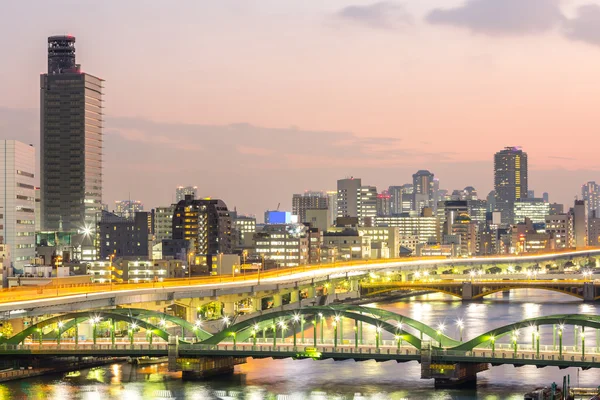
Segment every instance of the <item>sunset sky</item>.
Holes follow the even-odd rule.
[[[441,188],[452,190],[474,185],[483,197],[493,188],[493,153],[507,146],[521,146],[529,153],[530,189],[549,192],[551,200],[571,204],[584,181],[600,179],[599,143],[600,111],[600,2],[571,0],[463,0],[351,1],[263,0],[115,1],[6,1],[0,14],[0,33],[3,37],[0,70],[0,136],[39,145],[39,74],[46,71],[46,36],[69,33],[76,36],[77,58],[83,70],[106,80],[104,201],[112,208],[115,199],[141,199],[148,208],[171,204],[176,185],[197,185],[201,196],[219,197],[242,213],[261,214],[266,208],[290,208],[293,192],[335,189],[337,179],[349,176],[361,177],[365,183],[381,189],[410,182],[412,173],[427,168],[439,178]]]

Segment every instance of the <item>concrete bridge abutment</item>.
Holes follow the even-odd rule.
[[[584,284],[583,291],[583,295],[584,301],[589,302],[597,301],[596,300],[597,296],[598,297],[597,293],[597,289],[595,286],[594,282],[585,282]]]

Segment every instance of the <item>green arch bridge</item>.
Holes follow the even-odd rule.
[[[0,337],[0,358],[22,360],[37,360],[64,357],[169,357],[170,370],[182,370],[184,377],[200,377],[215,373],[232,371],[234,365],[245,362],[245,358],[303,358],[343,360],[414,361],[421,362],[422,378],[433,378],[439,386],[459,384],[475,378],[476,373],[501,364],[546,366],[592,368],[600,368],[600,315],[557,315],[528,319],[493,329],[468,340],[462,338],[463,325],[461,321],[452,322],[457,338],[446,334],[449,329],[443,324],[433,327],[399,314],[384,310],[360,306],[338,305],[309,307],[292,311],[279,311],[261,315],[243,322],[230,324],[228,318],[222,321],[223,329],[214,335],[203,330],[201,321],[190,322],[163,313],[139,309],[121,309],[71,313],[47,319],[9,337]],[[91,337],[81,338],[81,330],[91,330]]]

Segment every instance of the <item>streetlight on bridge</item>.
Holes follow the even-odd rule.
[[[438,344],[441,348],[442,347],[442,343],[441,338],[442,340],[442,334],[444,333],[445,329],[445,325],[444,323],[440,323],[439,325],[438,323],[438,328],[436,332],[438,337]]]
[[[463,320],[459,318],[458,320],[457,318],[456,324],[459,330],[460,339],[459,339],[462,343],[463,337],[463,332],[464,324]]]

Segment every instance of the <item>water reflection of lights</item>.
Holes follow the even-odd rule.
[[[87,380],[91,380],[96,381],[102,383],[104,383],[104,373],[105,373],[104,369],[100,368],[96,368],[89,370],[89,371],[86,377]]]
[[[413,318],[417,320],[422,322],[427,323],[431,320],[431,316],[432,306],[430,303],[415,303],[413,307]]]
[[[539,304],[531,303],[524,303],[523,306],[524,312],[524,316],[526,319],[533,318],[540,316],[540,306]]]
[[[596,310],[594,306],[587,304],[581,304],[579,307],[579,311],[582,313],[588,314],[588,313],[592,314],[596,314]]]
[[[135,390],[128,388],[122,391],[122,397],[123,399],[132,400],[142,400],[143,398],[141,394],[140,394],[138,390]]]

